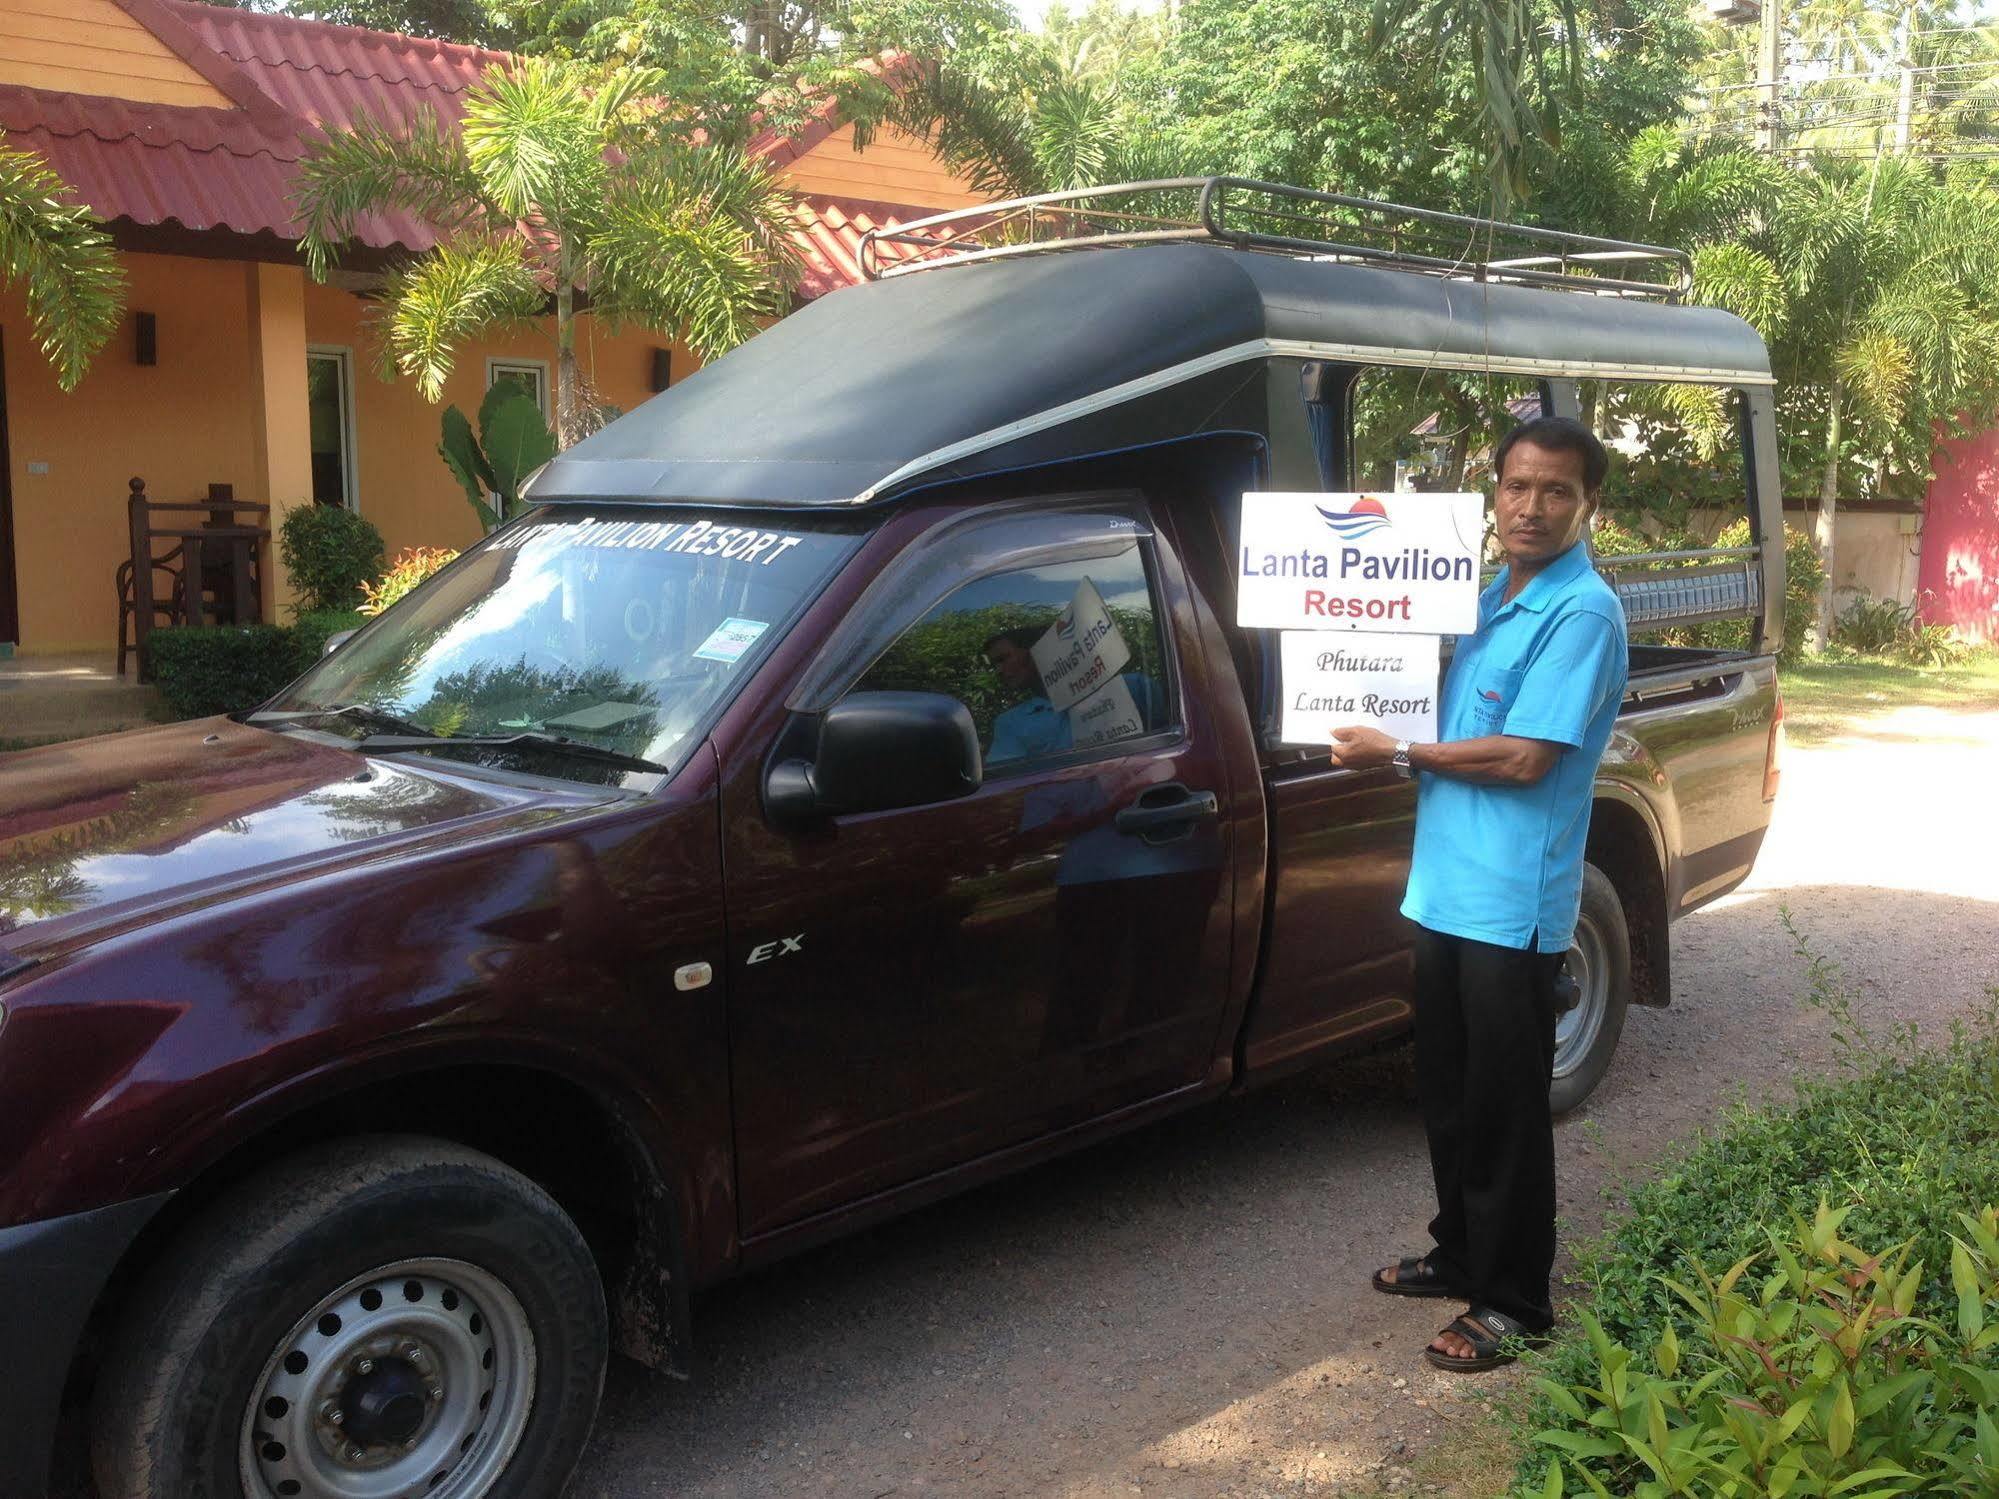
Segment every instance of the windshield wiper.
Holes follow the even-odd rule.
[[[544,732],[525,731],[512,733],[439,736],[421,732],[414,734],[371,734],[357,741],[353,747],[358,751],[426,750],[462,747],[511,748],[556,752],[573,758],[625,769],[666,775],[671,768],[651,760],[619,750]]]
[[[346,717],[375,728],[403,735],[430,738],[438,737],[423,727],[369,704],[351,703],[333,707],[299,710],[269,710],[252,713],[243,721],[250,724],[282,724],[334,717]]]

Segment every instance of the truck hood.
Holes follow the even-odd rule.
[[[464,775],[419,757],[371,758],[297,733],[280,734],[216,718],[75,741],[0,757],[0,972],[14,959],[32,959],[134,926],[164,909],[208,906],[243,889],[395,852],[399,854],[606,803],[609,794],[591,787],[546,790]]]

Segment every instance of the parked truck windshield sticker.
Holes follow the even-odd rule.
[[[723,621],[693,653],[696,658],[734,664],[769,627],[766,621],[732,618]]]

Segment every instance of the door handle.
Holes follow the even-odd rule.
[[[1212,791],[1191,791],[1176,782],[1150,787],[1131,805],[1116,812],[1114,822],[1118,832],[1138,836],[1149,842],[1161,842],[1190,834],[1195,823],[1219,818],[1219,801]]]

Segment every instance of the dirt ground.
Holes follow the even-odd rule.
[[[1474,1429],[1493,1385],[1451,1380],[1424,1365],[1419,1352],[1453,1307],[1372,1295],[1367,1273],[1395,1253],[1423,1249],[1430,1192],[1406,1051],[1350,1061],[1325,1074],[1182,1117],[737,1282],[696,1302],[705,1369],[693,1385],[614,1366],[596,1435],[571,1492],[578,1499],[733,1499],[737,1496],[1034,1496],[1038,1499],[1330,1495],[1394,1484],[1449,1431]],[[1846,967],[1862,1020],[1944,1026],[1999,979],[1999,793],[1999,714],[1915,709],[1881,715],[1823,746],[1791,750],[1774,828],[1750,885],[1675,929],[1675,1005],[1631,1014],[1615,1065],[1593,1101],[1557,1129],[1565,1226],[1596,1227],[1620,1177],[1639,1171],[1737,1094],[1776,1096],[1799,1070],[1825,1066],[1824,1022],[1797,1003],[1802,972],[1778,919],[1786,905],[1811,943]],[[1491,1486],[1426,1470],[1424,1487],[1462,1494]]]

